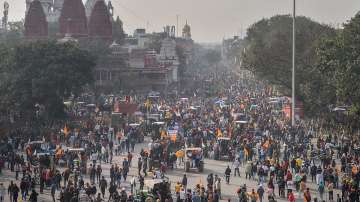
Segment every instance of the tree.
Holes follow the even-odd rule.
[[[291,91],[292,41],[292,18],[287,15],[279,15],[267,19],[263,19],[252,25],[247,32],[245,51],[243,54],[243,66],[251,71],[258,77],[269,82],[270,84],[278,86],[285,94],[289,95]],[[327,103],[331,103],[336,98],[331,91],[332,87],[328,85],[329,83],[328,79],[321,74],[316,67],[316,47],[322,37],[335,35],[335,30],[325,25],[317,23],[306,17],[296,17],[296,24],[297,28],[296,37],[296,91],[297,99],[303,100],[307,114],[327,110]]]
[[[348,23],[344,24],[344,29],[334,36],[324,39],[317,49],[318,61],[318,68],[321,73],[328,76],[331,80],[336,90],[337,102],[340,105],[350,105],[350,114],[357,123],[359,122],[360,114],[360,83],[358,82],[360,77],[360,40],[359,36],[360,32],[360,12],[356,16],[351,19]]]
[[[9,28],[6,32],[4,32],[0,38],[0,42],[1,44],[5,44],[9,46],[14,46],[14,45],[22,43],[23,39],[23,34],[25,29],[24,26],[24,20],[20,21],[8,22]]]
[[[118,15],[115,21],[113,21],[113,26],[112,24],[113,30],[113,37],[116,42],[116,43],[120,44],[124,44],[125,40],[125,33],[123,29],[123,23],[120,19]]]
[[[31,122],[41,119],[45,121],[51,121],[65,118],[64,107],[63,100],[71,96],[77,97],[82,91],[85,85],[91,85],[94,81],[93,75],[93,70],[95,66],[95,59],[86,51],[82,50],[76,45],[71,43],[59,44],[54,41],[46,41],[44,42],[35,42],[21,45],[11,48],[2,48],[0,52],[0,67],[1,71],[0,80],[0,107],[4,109],[13,111],[19,114],[22,121]]]

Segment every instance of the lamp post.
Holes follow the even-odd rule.
[[[295,105],[296,100],[295,95],[295,44],[296,34],[295,36],[296,28],[295,24],[296,20],[296,0],[293,0],[293,32],[292,49],[292,103],[291,114],[291,118],[292,126],[296,125],[295,124],[295,109],[296,103]]]

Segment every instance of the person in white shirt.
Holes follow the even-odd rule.
[[[130,182],[131,188],[131,192],[133,195],[134,191],[135,189],[136,191],[136,178],[134,175]]]
[[[239,177],[240,177],[239,166],[240,168],[240,163],[239,158],[236,158],[234,162],[233,161],[234,172],[234,176],[236,176],[237,172]]]
[[[183,187],[180,192],[180,200],[183,201],[186,199],[186,191]]]
[[[96,165],[96,162],[98,157],[96,152],[94,152],[91,156],[91,161],[93,161],[93,164]]]

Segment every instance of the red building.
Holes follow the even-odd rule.
[[[60,35],[65,36],[65,34],[72,34],[70,35],[76,38],[83,37],[87,37],[88,33],[87,20],[85,12],[85,8],[83,4],[82,0],[65,0],[63,6],[59,20]]]
[[[29,9],[26,16],[24,25],[25,29],[24,34],[27,39],[36,39],[47,38],[48,36],[48,23],[40,1],[36,0],[34,0],[30,5]]]
[[[112,26],[111,17],[108,9],[104,1],[97,1],[93,8],[89,21],[89,35],[90,37],[99,38],[110,40],[112,39]]]

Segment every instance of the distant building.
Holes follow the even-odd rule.
[[[125,88],[137,91],[147,92],[152,90],[159,91],[166,91],[174,88],[179,79],[178,76],[179,58],[176,50],[177,44],[176,39],[168,36],[161,40],[160,51],[157,52],[148,46],[152,39],[161,36],[156,33],[152,34],[148,34],[145,29],[135,29],[133,36],[127,37],[123,46],[114,43],[109,47],[112,53],[100,61],[103,61],[96,66],[97,77],[96,86],[103,89],[116,87],[116,85],[120,85]]]
[[[188,24],[186,20],[186,23],[182,31],[182,38],[183,38],[187,40],[191,40],[191,28]]]
[[[105,4],[104,0],[98,0],[94,6],[89,20],[89,37],[94,38],[98,38],[107,40],[111,40],[112,38],[112,24],[111,17],[106,5]]]
[[[156,33],[147,33],[145,29],[141,28],[135,30],[132,36],[126,36],[123,46],[114,42],[109,47],[110,53],[105,56],[101,56],[98,61],[95,70],[95,76],[96,80],[95,84],[98,88],[110,91],[115,88],[128,89],[146,92],[153,90],[158,91],[168,91],[176,88],[179,80],[179,69],[180,61],[177,48],[183,48],[186,61],[191,57],[193,42],[191,39],[191,31],[190,26],[186,23],[183,30],[183,37],[175,38],[175,26],[168,26],[164,27],[164,32]],[[58,22],[59,30],[57,37],[59,43],[71,42],[80,43],[88,40],[99,39],[105,39],[109,44],[113,40],[112,13],[112,8],[111,3],[106,5],[104,0],[88,0],[85,7],[82,0],[26,0],[27,8],[25,22],[25,37],[29,39],[48,39],[48,22],[54,22]],[[59,14],[54,21],[54,7]]]
[[[85,13],[85,8],[83,4],[82,0],[64,0],[64,2],[63,6],[59,20],[59,31],[61,36],[65,36],[65,35],[70,33],[73,37],[77,38],[82,37],[87,37],[88,35],[88,28],[87,19]]]
[[[64,1],[65,0],[39,0],[43,8],[43,10],[47,20],[47,22],[57,22],[60,16]],[[30,6],[31,2],[35,0],[26,0],[26,13],[28,13]]]
[[[24,26],[25,27],[24,36],[28,39],[36,39],[47,38],[48,36],[48,24],[46,18],[46,16],[43,10],[43,6],[41,4],[39,0],[33,0],[29,6],[28,11],[26,15]]]

